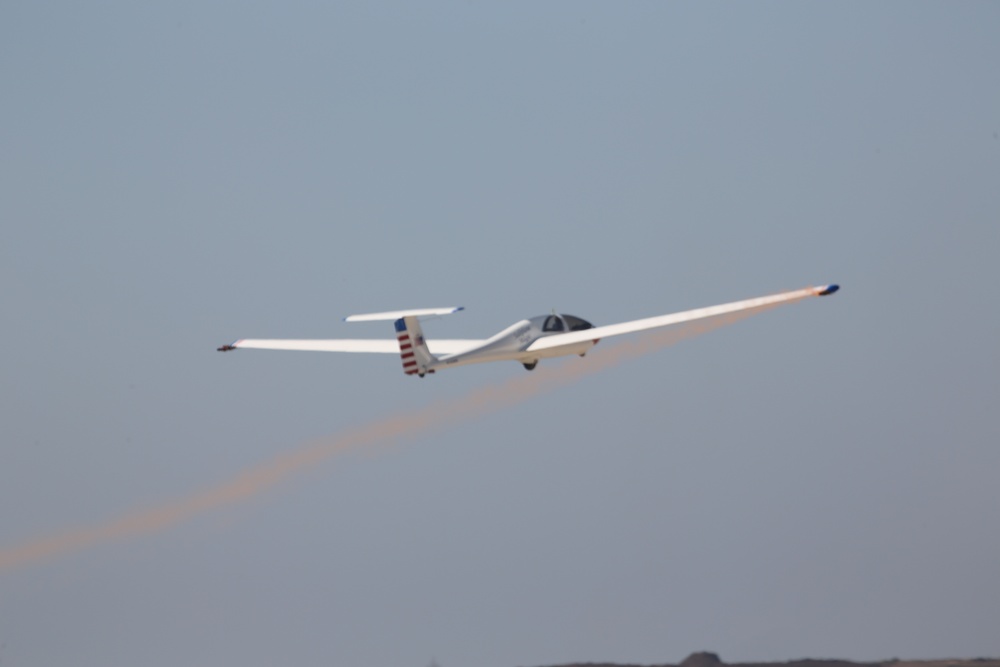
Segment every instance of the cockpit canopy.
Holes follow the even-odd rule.
[[[546,316],[542,316],[532,319],[532,322],[536,324],[544,333],[556,333],[574,331],[579,331],[593,328],[593,325],[585,320],[568,314],[553,314]]]

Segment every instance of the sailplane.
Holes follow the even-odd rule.
[[[240,349],[253,349],[400,354],[404,374],[423,377],[439,370],[472,364],[501,361],[519,361],[528,371],[533,370],[541,359],[573,355],[583,356],[602,339],[793,301],[812,296],[826,296],[838,291],[839,285],[829,284],[702,308],[597,327],[577,316],[555,313],[524,319],[485,339],[426,339],[421,328],[421,318],[446,315],[462,311],[463,307],[413,309],[354,315],[343,318],[348,322],[393,321],[396,339],[241,339],[216,349],[224,352]]]

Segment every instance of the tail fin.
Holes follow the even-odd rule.
[[[419,374],[422,378],[423,374],[435,372],[432,367],[438,359],[430,353],[425,341],[417,316],[410,315],[397,319],[394,324],[400,349],[404,373],[408,375]]]

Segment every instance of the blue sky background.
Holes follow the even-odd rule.
[[[425,325],[429,337],[481,337],[553,307],[604,324],[829,282],[841,282],[842,293],[762,314],[486,416],[329,460],[265,494],[155,534],[117,541],[0,571],[0,659],[6,665],[420,665],[509,667],[573,661],[677,662],[694,650],[715,650],[728,662],[832,656],[859,659],[1000,655],[1000,418],[1000,312],[995,289],[1000,249],[1000,5],[993,3],[318,3],[5,3],[0,10],[0,437],[0,550],[112,519],[202,490],[315,439],[523,375],[516,364],[464,368],[420,381],[403,375],[396,357],[253,352],[218,355],[214,347],[240,337],[381,337],[384,326],[340,322],[350,312],[464,304],[467,312]]]

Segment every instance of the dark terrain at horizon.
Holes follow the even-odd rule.
[[[586,662],[566,663],[549,667],[895,667],[1000,667],[1000,658],[992,658],[980,657],[974,658],[917,660],[893,658],[887,660],[867,661],[855,661],[839,659],[817,659],[807,658],[785,661],[761,662],[743,662],[727,663],[720,659],[717,654],[709,652],[698,652],[690,655],[679,663],[660,663],[643,665],[632,663]]]

